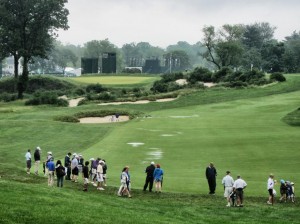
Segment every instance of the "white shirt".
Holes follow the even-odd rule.
[[[242,189],[246,187],[247,186],[246,182],[242,179],[237,179],[234,183],[233,187],[236,189],[242,188]]]
[[[234,182],[233,178],[229,175],[226,175],[222,180],[222,184],[226,187],[232,187],[234,183]]]
[[[71,163],[71,169],[73,169],[78,166],[78,160],[75,158],[74,158]]]
[[[32,153],[28,152],[25,154],[26,160],[31,160],[31,154]]]
[[[103,174],[103,168],[101,164],[98,164],[97,169],[97,173],[102,174]]]
[[[267,189],[270,190],[268,189],[273,189],[274,187],[274,180],[271,178],[268,179],[268,184]]]

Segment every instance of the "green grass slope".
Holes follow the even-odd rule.
[[[151,222],[168,223],[300,223],[299,202],[282,204],[277,203],[273,206],[266,206],[267,194],[266,183],[269,172],[273,172],[277,181],[281,178],[295,182],[297,196],[297,185],[300,181],[299,161],[300,127],[291,126],[282,121],[283,116],[299,108],[300,78],[296,76],[288,76],[288,82],[256,89],[222,90],[208,90],[181,97],[173,102],[163,103],[153,103],[142,105],[129,105],[109,106],[89,105],[73,108],[59,108],[47,106],[25,107],[22,101],[7,103],[0,103],[0,177],[0,192],[1,198],[0,223],[48,223],[53,222],[68,223],[91,222],[96,220],[102,223],[147,223]],[[88,193],[81,192],[81,184],[65,183],[64,189],[48,188],[46,178],[26,175],[24,156],[28,148],[34,149],[37,145],[41,146],[44,159],[47,151],[52,151],[56,159],[61,159],[68,151],[82,153],[86,159],[100,156],[108,161],[108,188],[103,192],[97,192],[92,186]],[[113,109],[115,108],[143,112],[147,117],[142,116],[125,123],[93,124],[66,123],[55,121],[55,117],[98,109]],[[248,184],[246,191],[244,208],[226,208],[221,180],[227,170],[231,170],[234,177],[239,173]],[[153,160],[161,165],[165,172],[163,193],[158,195],[141,192],[145,177],[144,168]],[[129,165],[132,181],[133,199],[119,198],[116,195],[121,170],[125,165]],[[215,164],[218,172],[216,196],[207,196],[208,188],[204,174],[205,168],[212,160]],[[135,148],[129,143],[144,143]],[[279,192],[278,184],[275,189]]]

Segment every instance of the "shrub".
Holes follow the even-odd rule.
[[[183,73],[180,72],[178,73],[165,74],[160,77],[162,77],[161,81],[165,83],[170,82],[176,81],[176,80],[184,78],[184,77]]]
[[[109,101],[113,101],[117,98],[115,96],[107,92],[102,92],[104,93],[100,93],[96,98],[98,100]]]
[[[74,94],[77,94],[75,95],[81,96],[85,94],[86,93],[84,89],[82,88],[77,88],[74,90]]]
[[[57,93],[53,92],[46,91],[44,92],[38,92],[33,95],[33,97],[25,102],[25,105],[41,105],[46,104],[60,106],[68,106],[69,104],[67,100],[59,98],[58,97]]]
[[[15,91],[16,83],[17,81],[13,78],[5,78],[0,80],[0,93],[14,93]]]
[[[151,87],[151,91],[156,92],[162,93],[164,92],[168,92],[168,85],[166,83],[159,81],[155,81],[152,88]]]
[[[193,84],[200,81],[205,82],[211,82],[212,80],[212,74],[208,69],[201,67],[196,67],[189,75],[187,79],[191,84]]]
[[[270,80],[273,81],[283,82],[287,80],[286,79],[283,75],[283,74],[279,72],[274,72],[276,73],[272,73],[270,76]]]
[[[232,75],[233,72],[232,69],[231,69],[227,67],[224,67],[222,68],[218,71],[213,74],[212,77],[212,81],[215,82],[221,82],[226,80],[226,76]]]
[[[103,88],[102,85],[101,86],[98,82],[97,84],[91,84],[86,87],[86,92],[90,93],[91,92],[100,93],[107,90],[105,89],[107,88]]]
[[[125,68],[122,72],[123,73],[127,73],[129,74],[140,73],[138,74],[142,73],[140,69],[136,68]]]
[[[13,101],[17,99],[17,95],[15,94],[6,93],[2,93],[1,95],[0,93],[0,101],[8,102]]]
[[[65,122],[78,123],[79,121],[76,117],[72,116],[57,116],[59,117],[55,117],[54,120],[57,121]]]

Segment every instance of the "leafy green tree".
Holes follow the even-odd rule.
[[[294,31],[291,35],[286,37],[284,42],[285,44],[284,62],[286,70],[289,72],[300,72],[300,31],[298,32]]]
[[[243,29],[242,25],[232,25],[224,24],[217,32],[213,26],[204,27],[202,30],[204,34],[203,43],[206,47],[206,51],[202,54],[204,58],[208,61],[212,63],[219,69],[223,67],[235,67],[239,65],[241,56],[243,53],[243,47],[241,43],[241,38],[243,33]]]
[[[23,98],[23,92],[27,89],[28,75],[29,74],[28,67],[29,62],[34,56],[45,57],[52,47],[53,38],[57,37],[56,29],[69,29],[67,24],[68,20],[67,18],[69,11],[64,7],[68,0],[0,0],[0,10],[1,14],[0,25],[1,34],[7,36],[6,42],[2,44],[2,51],[12,54],[13,52],[22,58],[23,68],[21,77],[19,77],[18,88],[18,97]]]
[[[188,69],[191,68],[191,67],[188,54],[185,51],[181,50],[177,50],[175,51],[171,51],[164,55],[164,57],[166,61],[166,66],[169,67],[170,67],[170,60],[171,62],[171,66],[172,72],[179,71],[183,71]]]

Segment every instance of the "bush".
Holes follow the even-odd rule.
[[[17,90],[15,90],[17,82],[14,78],[5,78],[0,80],[0,93],[13,93]]]
[[[138,74],[142,73],[140,69],[136,68],[125,68],[122,72],[122,73],[135,74],[135,73]]]
[[[78,123],[79,121],[76,117],[72,116],[57,116],[59,117],[55,117],[54,120],[57,121],[65,122]]]
[[[86,93],[84,89],[82,88],[77,88],[74,90],[74,94],[77,94],[75,95],[81,96],[85,94]]]
[[[105,89],[107,88],[103,88],[102,85],[101,86],[98,82],[97,84],[91,84],[86,87],[86,92],[88,93],[92,92],[96,93],[100,93],[107,90]]]
[[[226,77],[232,75],[233,72],[232,69],[231,69],[227,67],[224,67],[222,68],[218,71],[213,74],[212,77],[212,81],[215,82],[221,82],[226,80]]]
[[[167,92],[168,92],[168,85],[166,83],[159,81],[155,81],[152,88],[151,87],[151,91],[156,92],[162,93]]]
[[[67,100],[59,98],[58,97],[57,93],[53,92],[46,91],[44,92],[38,92],[33,95],[33,98],[30,99],[25,102],[25,105],[41,105],[46,104],[60,106],[68,106],[69,104]]]
[[[276,72],[274,74],[273,72],[270,76],[270,80],[273,81],[283,82],[287,80],[286,79],[283,75],[282,73]]]
[[[108,101],[113,101],[117,98],[115,96],[107,92],[102,92],[104,93],[100,93],[96,98],[97,100]]]
[[[183,73],[180,72],[178,73],[165,74],[160,77],[162,77],[161,82],[162,82],[166,83],[175,81],[179,79],[183,79],[184,77]]]
[[[8,102],[13,101],[17,99],[17,95],[15,94],[4,93],[0,94],[0,101]]]
[[[193,84],[200,81],[203,82],[211,82],[212,80],[212,73],[207,69],[202,67],[198,67],[194,69],[195,70],[191,72],[188,77],[187,80],[189,83]]]

